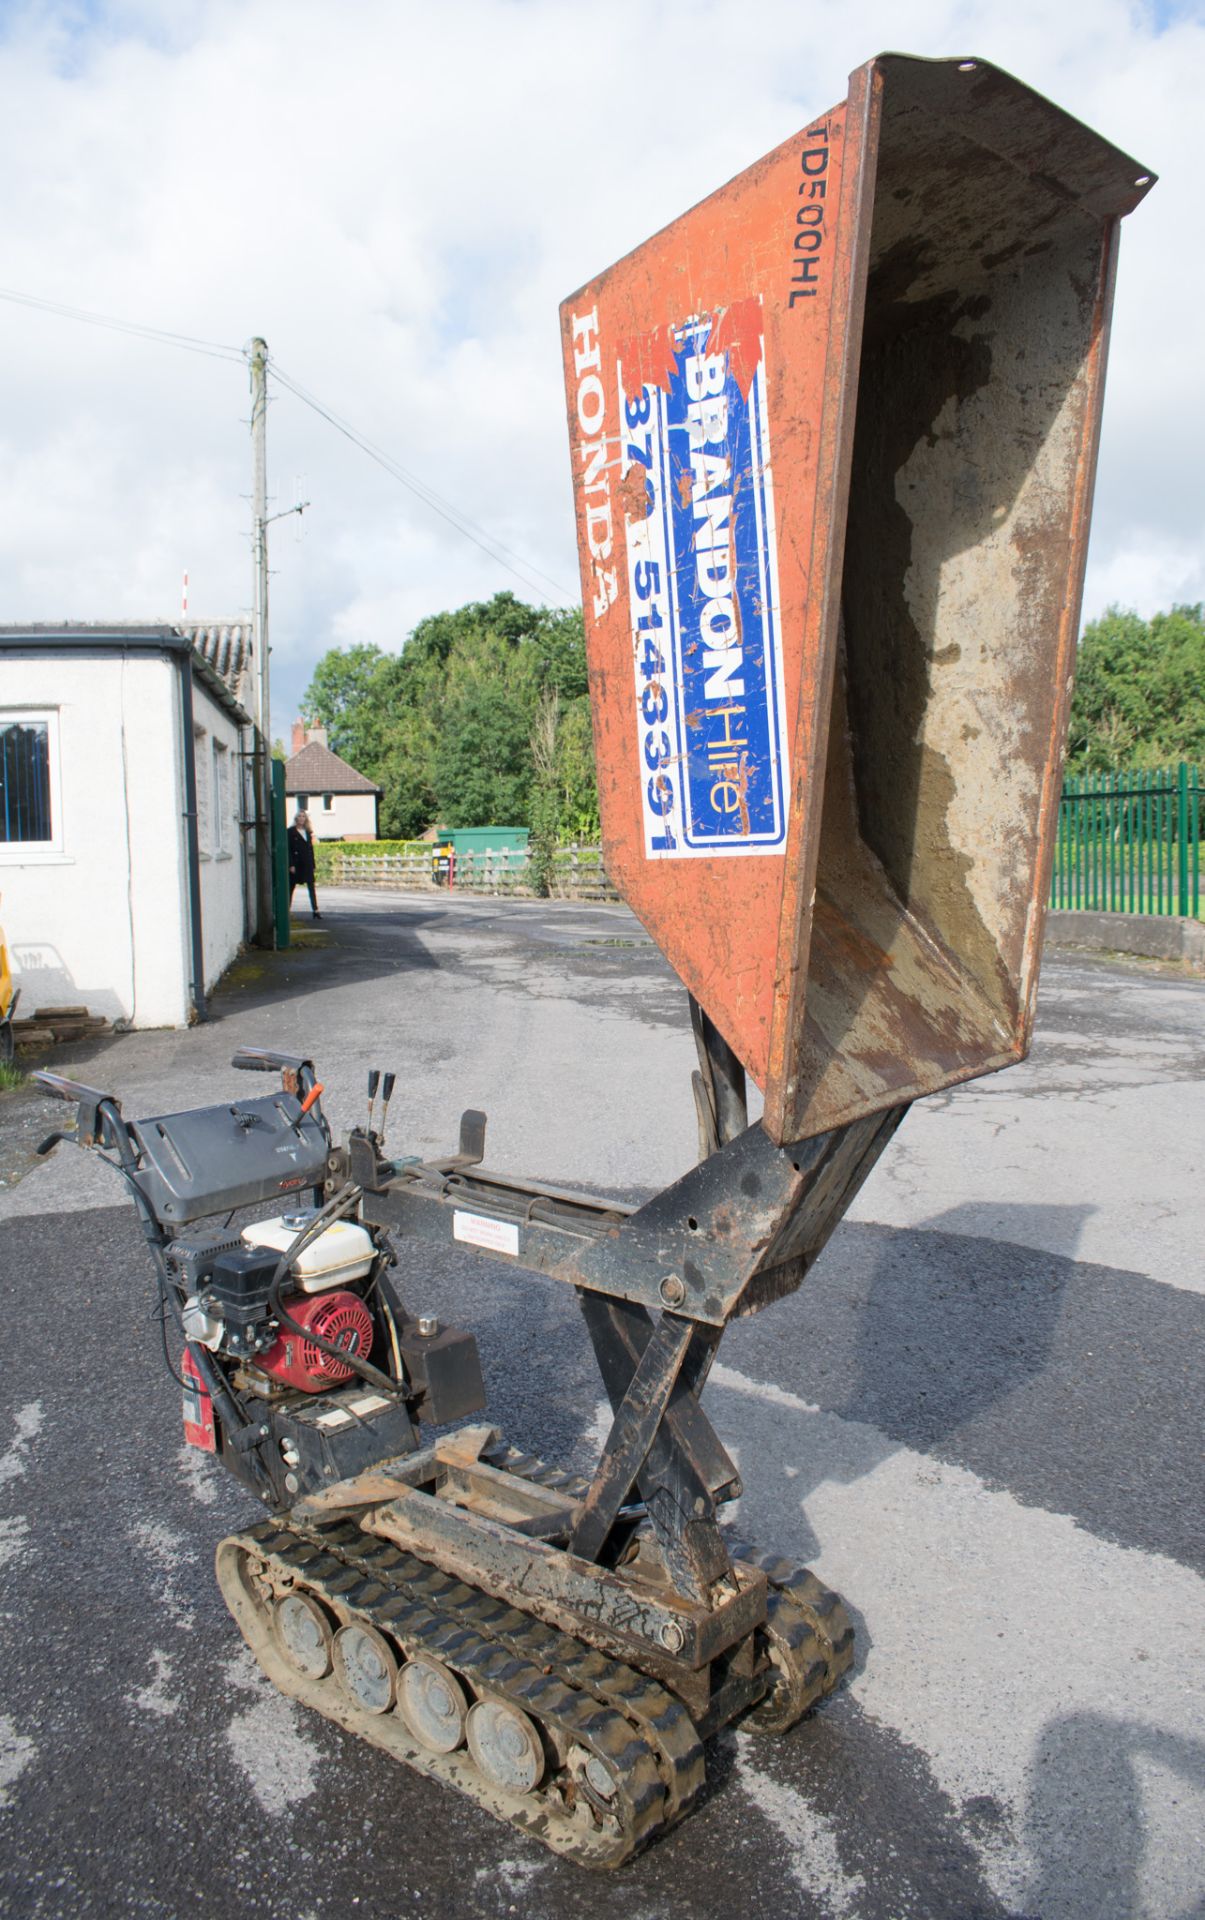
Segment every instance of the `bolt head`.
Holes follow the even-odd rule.
[[[417,1331],[421,1338],[434,1338],[440,1330],[440,1323],[437,1317],[424,1315],[417,1318]]]
[[[669,1274],[660,1282],[659,1293],[662,1300],[667,1306],[677,1306],[685,1299],[686,1289],[682,1280],[677,1274]]]

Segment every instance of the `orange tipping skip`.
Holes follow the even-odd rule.
[[[776,1141],[800,1139],[1022,1058],[1029,1042],[1087,538],[1118,222],[1153,183],[1145,170],[1015,80],[979,60],[925,62],[888,54],[854,72],[847,99],[577,292],[561,307],[565,371],[605,856],[609,875],[765,1093],[764,1126]]]

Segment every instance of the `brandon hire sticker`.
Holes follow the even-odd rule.
[[[635,756],[642,797],[645,851],[651,858],[773,853],[785,844],[788,780],[772,484],[760,299],[750,299],[712,315],[700,316],[623,346],[619,363],[620,438],[636,700]]]

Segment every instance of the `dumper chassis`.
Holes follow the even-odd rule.
[[[218,1585],[251,1651],[277,1688],[584,1867],[615,1868],[689,1811],[705,1782],[704,1742],[736,1719],[760,1732],[785,1733],[836,1686],[853,1659],[853,1632],[841,1601],[808,1571],[756,1555],[722,1530],[719,1510],[740,1493],[740,1477],[699,1403],[727,1318],[796,1287],[902,1115],[879,1115],[835,1138],[781,1150],[746,1120],[743,1070],[696,1004],[701,1166],[639,1209],[486,1171],[483,1114],[464,1114],[457,1150],[441,1161],[390,1160],[371,1125],[333,1143],[310,1060],[246,1047],[233,1058],[237,1069],[281,1074],[279,1094],[128,1124],[114,1096],[44,1072],[44,1090],[78,1105],[76,1129],[48,1138],[92,1147],[125,1175],[155,1265],[165,1321],[182,1335],[186,1435],[216,1452],[272,1515],[220,1543]],[[515,1246],[517,1263],[574,1285],[614,1415],[595,1473],[587,1480],[509,1448],[495,1428],[462,1418],[481,1409],[481,1375],[472,1336],[408,1312],[387,1270],[400,1240],[457,1245],[497,1259],[499,1245]],[[307,1297],[279,1287],[295,1284],[305,1243],[320,1248],[338,1222],[356,1221],[374,1249],[366,1272],[308,1298],[358,1298],[374,1320],[372,1339],[311,1356],[315,1377],[294,1387],[285,1332]],[[230,1230],[229,1215],[284,1192],[296,1208],[298,1182],[311,1183],[284,1250]],[[236,1287],[247,1280],[265,1315],[261,1333],[231,1306]],[[731,1232],[738,1197],[758,1231]],[[452,1427],[421,1445],[420,1418]],[[222,1210],[225,1226],[195,1230]]]

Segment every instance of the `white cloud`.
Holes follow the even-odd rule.
[[[438,9],[396,0],[143,0],[143,4],[10,7],[0,28],[4,285],[237,346],[261,332],[284,367],[426,481],[577,596],[557,325],[563,295],[844,95],[848,70],[900,38],[917,54],[975,52],[1014,71],[1165,176],[1124,232],[1087,607],[1205,596],[1198,466],[1205,425],[1205,375],[1193,343],[1205,298],[1198,232],[1197,84],[1205,50],[1200,14],[1119,4],[916,0],[905,32],[895,5],[648,0],[457,0]],[[187,566],[192,612],[231,614],[249,603],[247,380],[241,367],[140,343],[0,302],[6,401],[0,432],[0,618],[172,615]],[[275,528],[273,601],[276,731],[283,731],[319,652],[362,636],[395,645],[421,614],[517,583],[286,393],[271,408],[270,480],[278,509],[308,497],[310,513]]]

